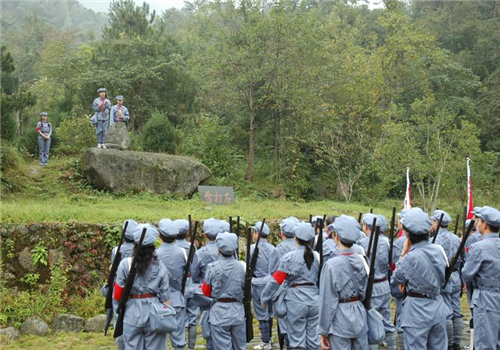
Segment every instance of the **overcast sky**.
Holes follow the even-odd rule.
[[[151,9],[161,14],[165,10],[174,7],[180,10],[184,5],[185,0],[134,0],[135,3],[140,5],[144,2],[148,3]],[[80,3],[84,5],[84,6],[97,12],[102,12],[107,13],[110,4],[112,0],[79,0]],[[379,7],[383,0],[369,0],[370,8]]]
[[[158,14],[165,10],[174,7],[180,9],[184,6],[184,0],[134,0],[135,3],[140,5],[144,2],[148,3],[153,11],[155,9]],[[108,12],[109,5],[111,2],[111,0],[78,0],[82,5],[97,12]]]

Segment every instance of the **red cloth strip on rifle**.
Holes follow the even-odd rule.
[[[208,297],[211,297],[212,290],[212,286],[207,284],[206,283],[204,280],[202,287],[203,294]]]
[[[284,281],[286,278],[288,274],[284,272],[280,271],[276,271],[273,275],[273,277],[280,286]]]
[[[121,300],[124,289],[124,287],[122,287],[115,282],[114,289],[113,297],[116,301],[120,301]]]
[[[130,294],[130,299],[143,299],[156,297],[156,294],[152,293],[148,293],[146,294]]]

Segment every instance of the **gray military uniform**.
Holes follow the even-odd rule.
[[[125,314],[124,319],[123,334],[126,350],[149,350],[154,349],[158,350],[166,348],[166,342],[167,338],[166,334],[152,332],[149,326],[149,317],[152,306],[148,303],[158,300],[164,303],[170,299],[169,278],[166,267],[159,261],[152,261],[144,275],[137,275],[134,281],[131,291],[132,294],[155,294],[155,297],[139,299],[129,299],[126,304]],[[129,270],[129,259],[123,259],[118,268],[116,284],[122,287],[126,286],[125,285]]]
[[[51,124],[47,121],[43,122],[41,121],[37,123],[37,130],[43,134],[50,137],[46,139],[39,134],[38,135],[39,157],[39,161],[40,165],[48,164],[49,155],[51,140],[52,128]]]
[[[422,241],[413,245],[408,253],[400,259],[394,272],[393,277],[396,283],[406,286],[407,295],[401,314],[401,326],[404,330],[405,350],[415,350],[430,349],[443,350],[447,348],[448,342],[446,335],[446,321],[449,311],[441,295],[444,282],[447,260],[442,248],[427,241]]]
[[[159,260],[164,264],[168,271],[170,291],[171,291],[170,304],[176,310],[176,321],[179,326],[177,330],[169,335],[173,349],[184,349],[186,344],[185,338],[186,306],[184,296],[181,291],[182,280],[186,263],[186,252],[181,248],[177,247],[172,243],[163,243],[156,251]]]
[[[390,287],[388,279],[389,263],[389,256],[390,244],[388,238],[381,234],[380,233],[379,237],[376,255],[375,271],[374,280],[371,303],[371,307],[379,312],[384,317],[384,326],[389,349],[395,349],[395,341],[394,334],[396,329],[392,321],[390,305]],[[367,252],[369,243],[370,237],[366,237],[360,241],[360,244]],[[369,347],[377,349],[377,344]],[[370,256],[373,253],[373,247],[372,247]],[[369,255],[367,259],[371,259]]]
[[[332,349],[348,349],[364,350],[368,349],[368,342],[367,331],[368,331],[366,310],[361,301],[365,298],[368,275],[368,267],[363,257],[358,254],[352,248],[342,250],[341,254],[328,261],[324,267],[321,276],[319,298],[320,312],[318,330],[319,335],[328,336]],[[359,298],[359,300],[349,301],[350,298]],[[353,283],[353,272],[357,283]]]
[[[319,316],[319,291],[317,285],[318,280],[319,262],[316,256],[309,271],[304,261],[304,246],[297,246],[295,250],[285,255],[279,265],[278,270],[288,275],[284,281],[289,288],[286,292],[285,299],[286,311],[286,323],[287,333],[290,345],[290,349],[319,349],[319,341],[317,333],[317,328]],[[262,293],[261,300],[265,303],[269,302],[279,287],[278,283],[273,277],[268,283]]]
[[[246,346],[245,317],[243,303],[245,279],[245,269],[243,265],[232,257],[219,256],[218,260],[208,265],[205,280],[206,284],[212,286],[212,292],[211,296],[217,300],[210,309],[209,314],[209,320],[214,349],[221,350],[244,350]]]
[[[101,144],[105,144],[106,137],[110,116],[110,112],[112,107],[111,102],[107,99],[102,99],[99,97],[93,101],[92,107],[95,113],[95,117],[97,121],[96,128],[97,142]]]
[[[462,273],[465,282],[474,288],[471,301],[471,307],[473,307],[473,311],[475,335],[474,349],[478,350],[495,349],[500,349],[500,239],[498,233],[491,233],[483,236],[483,239],[471,246]]]

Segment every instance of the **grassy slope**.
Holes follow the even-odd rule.
[[[17,223],[71,221],[94,223],[117,223],[131,217],[138,221],[147,221],[156,222],[165,217],[184,218],[191,213],[194,219],[202,219],[212,216],[222,218],[239,215],[250,221],[259,220],[263,218],[276,219],[291,215],[306,219],[311,214],[336,214],[345,213],[357,216],[359,212],[367,212],[369,207],[356,204],[350,204],[328,201],[302,203],[280,200],[264,200],[256,198],[236,198],[236,204],[228,206],[216,206],[205,203],[196,198],[189,200],[175,200],[166,196],[161,196],[148,193],[114,195],[97,191],[81,185],[81,181],[70,180],[75,177],[68,160],[53,160],[49,166],[40,167],[35,163],[29,164],[17,178],[22,190],[16,193],[4,193],[2,197],[1,216],[2,223]],[[374,209],[389,216],[391,206],[399,203],[386,202]]]

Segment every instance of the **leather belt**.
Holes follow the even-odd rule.
[[[429,296],[418,293],[412,292],[407,292],[407,296],[418,298],[429,299],[431,298]]]
[[[216,300],[218,301],[216,302],[226,303],[239,302],[236,299],[232,298],[220,298]]]
[[[347,303],[359,301],[361,300],[359,296],[353,296],[353,297],[342,299],[339,300],[339,303]]]
[[[148,293],[146,294],[132,294],[130,295],[130,299],[140,299],[151,298],[156,297],[156,294],[152,293]]]
[[[374,279],[374,283],[380,283],[386,281],[387,281],[387,277],[383,277],[385,278],[378,279]]]
[[[292,284],[291,287],[293,288],[301,286],[314,286],[314,283],[307,282],[309,283],[300,283]]]

